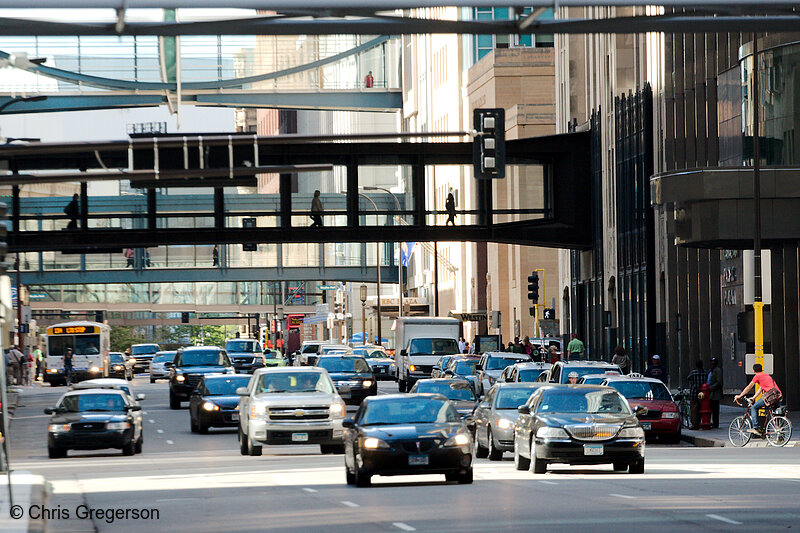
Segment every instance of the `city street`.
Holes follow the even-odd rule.
[[[24,390],[12,424],[12,469],[43,475],[51,486],[46,508],[61,510],[61,515],[46,521],[46,532],[105,531],[321,531],[559,531],[572,530],[659,531],[694,530],[721,531],[789,528],[800,520],[800,457],[795,448],[696,448],[686,445],[674,446],[648,445],[645,475],[611,473],[610,466],[578,468],[555,464],[546,476],[516,471],[510,453],[499,464],[485,459],[476,460],[474,485],[445,484],[442,476],[375,478],[373,487],[362,489],[346,486],[342,456],[321,456],[317,446],[266,447],[262,457],[240,456],[235,431],[213,430],[208,435],[190,434],[187,408],[175,412],[168,408],[167,383],[151,384],[140,376],[135,379],[136,392],[148,395],[144,403],[145,436],[143,454],[125,458],[117,451],[71,452],[66,459],[47,459],[45,407],[53,405],[64,389],[36,386]],[[77,518],[75,510],[82,504],[93,509],[157,509],[154,518],[110,521],[104,518]],[[381,392],[396,392],[395,383],[381,382]]]

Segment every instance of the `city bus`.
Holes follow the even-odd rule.
[[[110,332],[110,326],[101,323],[84,321],[74,321],[54,325],[47,328],[45,338],[45,371],[43,379],[52,386],[66,383],[62,359],[68,347],[73,349],[73,370],[72,381],[76,382],[94,378],[107,377],[109,368]]]

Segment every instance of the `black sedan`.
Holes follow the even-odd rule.
[[[48,428],[48,450],[50,458],[64,458],[69,450],[93,450],[109,448],[121,449],[124,456],[142,452],[143,437],[141,417],[134,416],[133,412],[142,410],[124,392],[110,389],[74,390],[63,395],[55,407],[44,409],[45,414],[52,414]]]
[[[386,475],[445,474],[446,480],[466,484],[473,482],[472,455],[472,440],[466,427],[454,407],[444,396],[421,394],[399,395],[389,395],[365,399],[355,418],[344,420],[345,466],[347,483],[362,487],[369,486],[373,475]]]
[[[515,465],[518,470],[530,469],[535,473],[545,473],[549,463],[562,463],[582,465],[613,464],[614,470],[627,470],[638,475],[644,471],[644,432],[624,397],[613,388],[593,385],[563,385],[542,387],[534,393],[525,405],[519,407],[519,416],[515,425],[514,444]]]
[[[206,433],[210,427],[238,427],[239,423],[238,405],[240,397],[235,392],[238,387],[247,387],[251,376],[245,375],[207,375],[202,378],[195,389],[191,394],[189,403],[190,427],[192,432]]]
[[[374,378],[372,370],[363,356],[343,355],[324,355],[319,357],[316,362],[316,366],[326,369],[344,403],[359,404],[365,397],[377,395],[377,382]]]

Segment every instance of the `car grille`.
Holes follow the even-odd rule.
[[[250,365],[254,363],[256,359],[252,357],[246,357],[242,358],[235,358],[233,362],[238,365]]]
[[[104,431],[106,427],[106,422],[76,422],[71,425],[72,431],[87,432],[95,432]]]
[[[621,426],[614,424],[577,424],[575,425],[569,425],[565,426],[566,431],[575,439],[583,441],[598,441],[611,439],[616,435]]]
[[[269,408],[268,413],[269,419],[275,421],[297,421],[320,420],[327,420],[329,416],[329,409],[326,407],[317,407],[304,408],[300,407],[294,408]]]
[[[354,387],[358,386],[362,383],[358,381],[337,381],[333,384],[337,387],[347,386],[348,387]]]
[[[415,364],[415,372],[419,372],[427,374],[431,374],[431,373],[433,369],[433,365],[419,365]]]
[[[295,431],[279,430],[269,430],[267,433],[267,439],[276,444],[284,443],[291,444],[303,444],[303,442],[292,442],[292,436]],[[332,439],[332,430],[312,430],[307,432],[309,441],[328,440]]]
[[[649,420],[661,419],[661,410],[648,409],[645,413],[639,414],[638,419]]]
[[[437,439],[419,439],[421,440],[403,441],[400,444],[403,450],[409,453],[424,453],[429,452],[438,446],[439,443]]]
[[[184,374],[185,378],[184,385],[189,386],[193,388],[197,385],[202,377],[202,374]]]

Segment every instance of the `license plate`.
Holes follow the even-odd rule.
[[[234,421],[239,421],[239,414],[237,413],[232,413],[231,416],[231,420]]]
[[[348,384],[348,386],[340,386],[339,389],[340,394],[348,394],[351,392],[351,388]]]
[[[408,462],[410,466],[424,466],[429,464],[429,457],[426,455],[412,455],[408,457]]]
[[[603,450],[603,445],[590,445],[586,444],[584,447],[584,455],[589,456],[598,456],[603,455],[604,451]]]
[[[641,422],[643,423],[640,423],[643,430],[648,431],[652,429],[652,425],[651,423],[647,423]]]
[[[307,442],[308,440],[308,433],[292,433],[292,441],[295,442]]]

